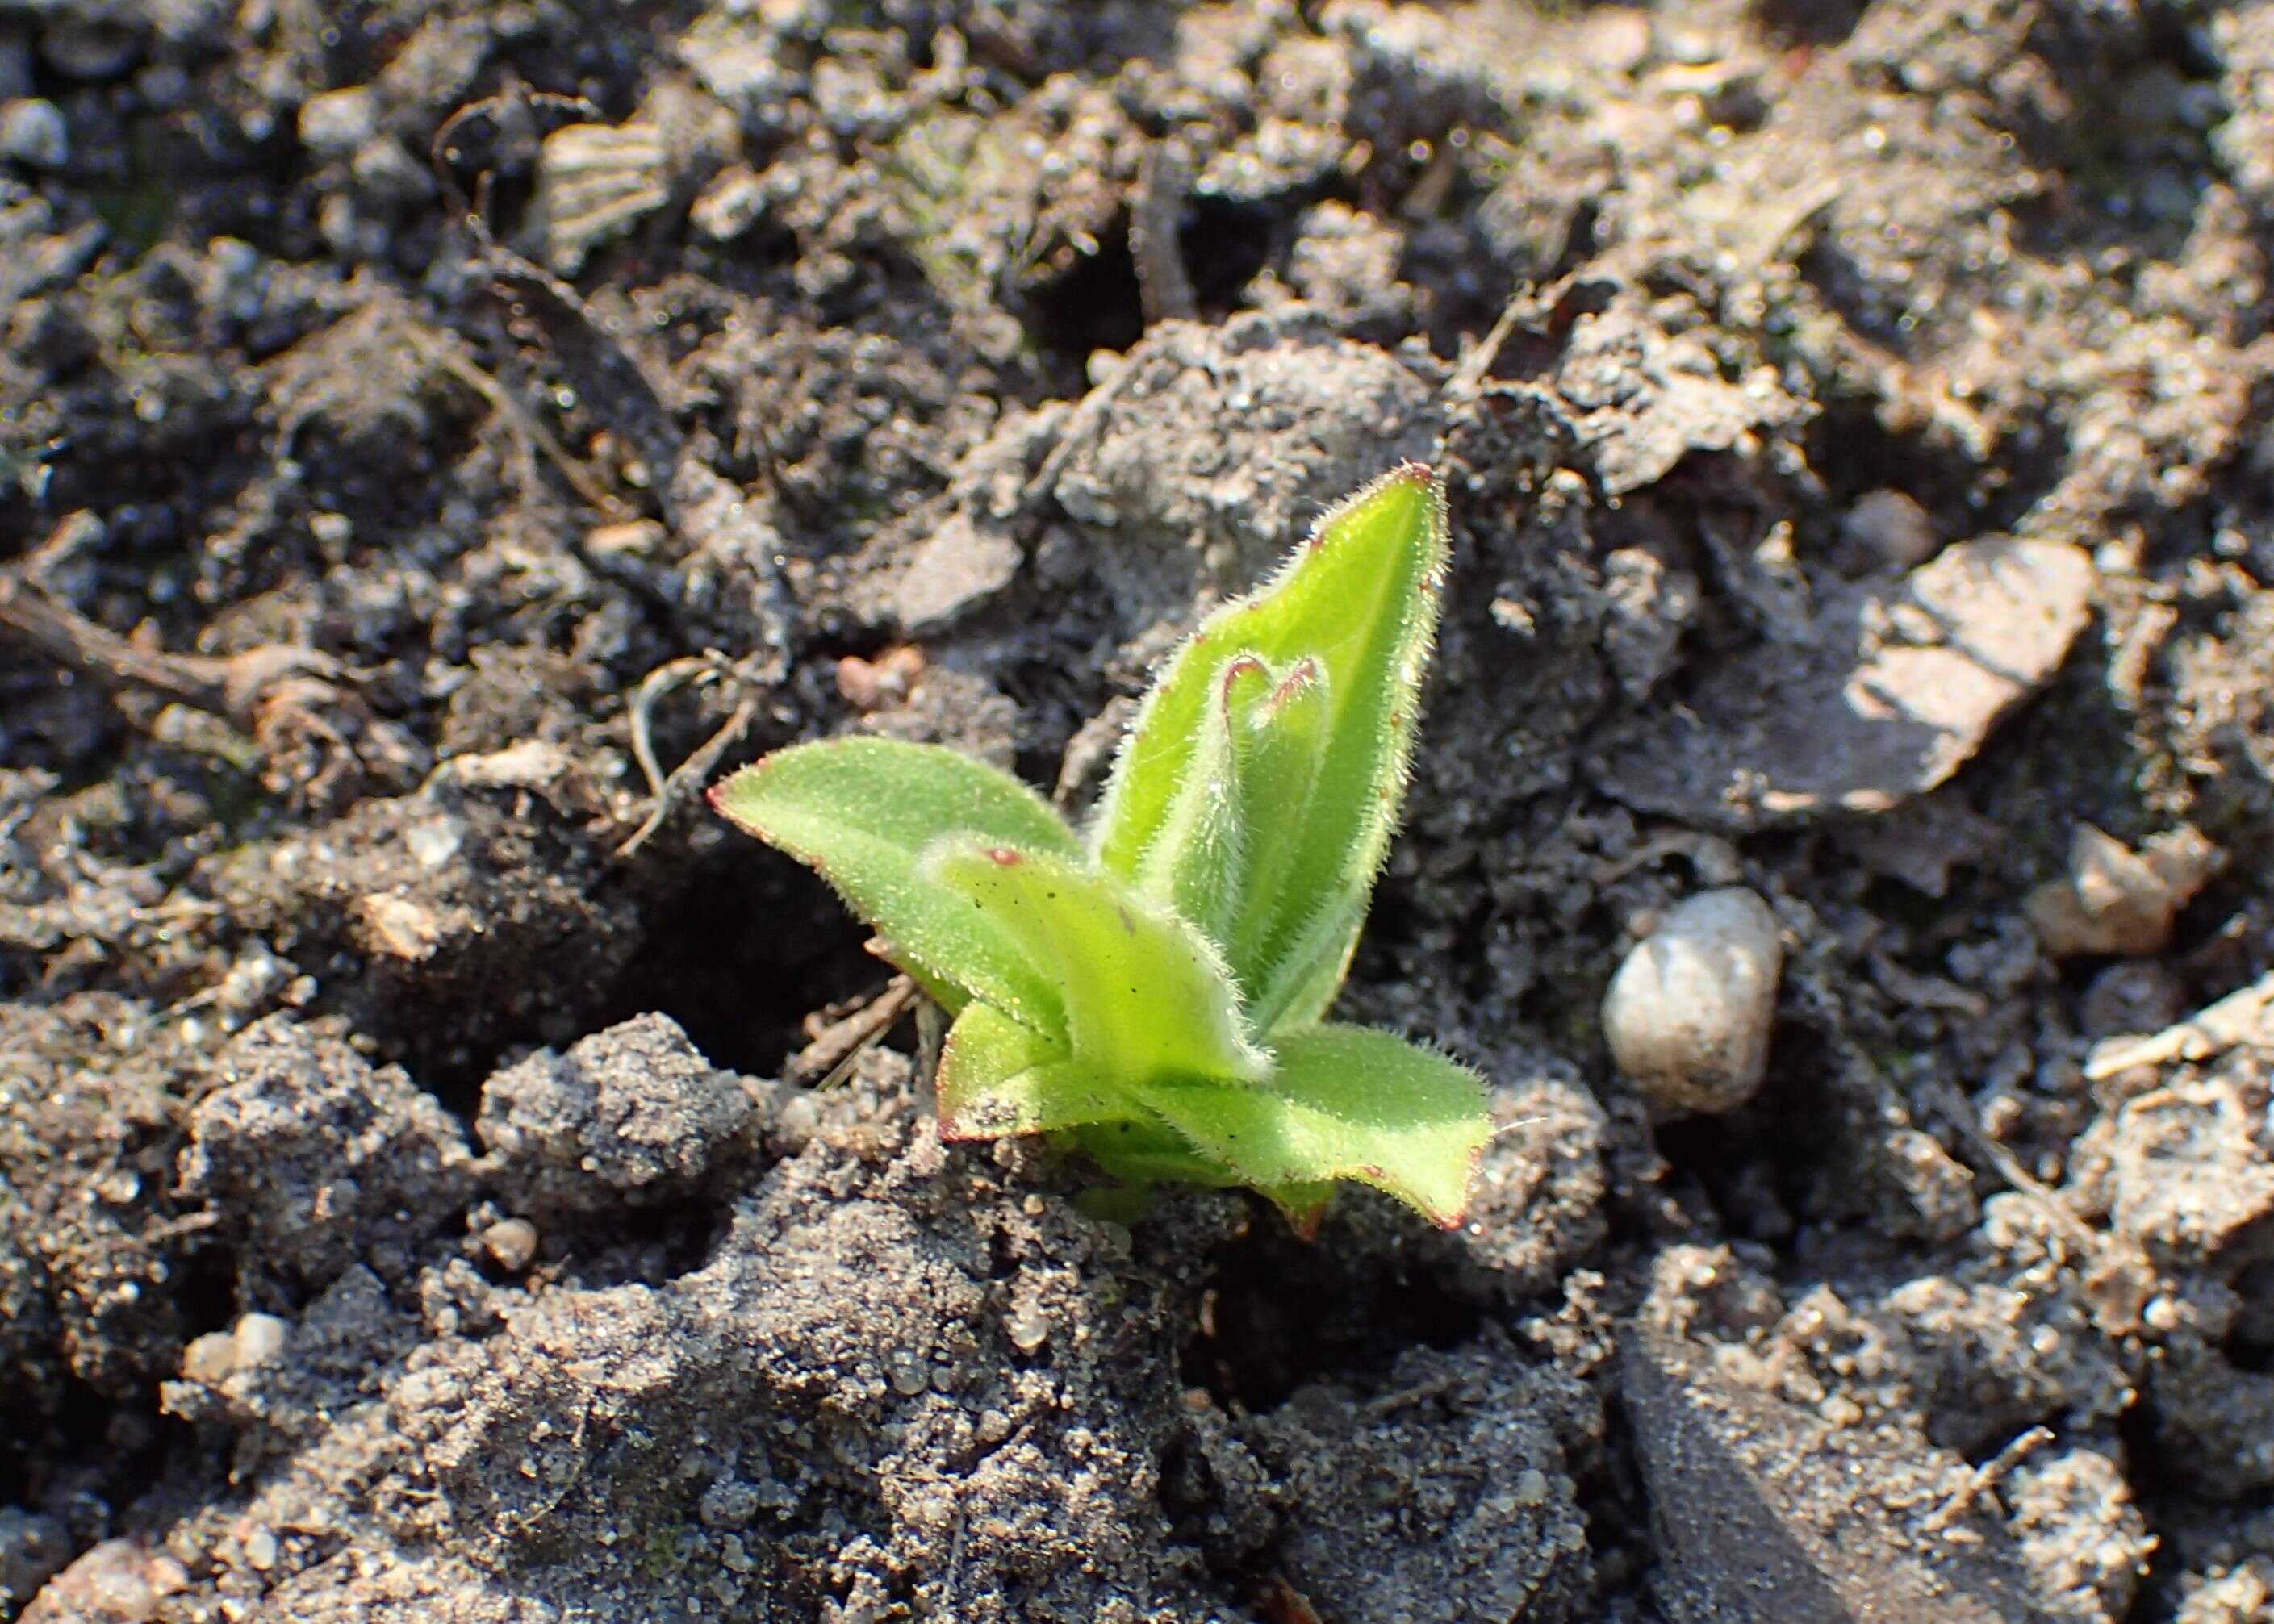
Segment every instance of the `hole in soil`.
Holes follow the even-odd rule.
[[[1845,1214],[1824,1210],[1821,1189],[1824,1157],[1843,1132],[1835,1102],[1827,1098],[1820,1079],[1833,1073],[1838,1063],[1805,1026],[1786,1022],[1777,1032],[1775,1062],[1759,1093],[1746,1105],[1727,1115],[1700,1114],[1671,1118],[1653,1126],[1653,1139],[1675,1177],[1693,1181],[1735,1238],[1756,1242],[1782,1254],[1790,1252],[1796,1222],[1838,1225]]]
[[[1765,0],[1756,11],[1764,31],[1788,44],[1826,47],[1838,45],[1856,28],[1866,9],[1864,0]]]
[[[1096,350],[1126,350],[1141,337],[1144,328],[1141,293],[1125,224],[1103,241],[1097,252],[1081,259],[1060,278],[1037,289],[1028,301],[1026,326],[1039,350],[1081,375],[1089,355]]]
[[[1238,304],[1241,292],[1276,255],[1277,214],[1261,204],[1211,197],[1195,197],[1178,234],[1179,248],[1200,310],[1214,317],[1227,313]]]
[[[108,1400],[74,1381],[46,1428],[35,1431],[26,1417],[8,1445],[0,1447],[0,1506],[39,1507],[55,1493],[54,1468],[59,1462],[102,1462],[107,1469],[90,1481],[74,1477],[68,1485],[74,1501],[89,1493],[114,1506],[125,1506],[159,1481],[182,1477],[184,1462],[193,1470],[203,1456],[195,1428],[188,1423],[159,1414],[146,1399]]]
[[[1823,477],[1833,508],[1833,524],[1858,497],[1871,490],[1895,489],[1927,510],[1938,536],[1945,544],[2009,526],[2034,502],[2051,477],[2065,448],[2055,435],[2031,447],[2016,447],[2016,458],[2001,470],[1998,485],[1989,485],[1953,451],[1939,450],[1919,435],[1891,433],[1878,419],[1878,402],[1855,395],[1828,398],[1803,437],[1809,465]]]
[[[1783,1187],[1786,1182],[1773,1161],[1763,1162],[1764,1147],[1741,1121],[1723,1116],[1700,1115],[1671,1119],[1655,1126],[1655,1144],[1672,1169],[1696,1180],[1736,1237],[1757,1241],[1774,1240],[1788,1226],[1790,1204],[1797,1193]],[[1765,1167],[1771,1171],[1770,1180],[1762,1181],[1758,1171]],[[1781,1215],[1773,1209],[1781,1202],[1787,1209]]]
[[[1442,1289],[1423,1274],[1399,1268],[1366,1237],[1379,1224],[1379,1215],[1352,1211],[1363,1198],[1345,1192],[1315,1243],[1299,1239],[1276,1214],[1259,1214],[1255,1229],[1219,1259],[1202,1330],[1185,1349],[1181,1372],[1187,1385],[1205,1387],[1221,1402],[1260,1410],[1275,1407],[1298,1387],[1314,1380],[1359,1378],[1384,1371],[1410,1347],[1450,1348],[1477,1334],[1484,1318],[1479,1307]]]
[[[2189,1473],[2175,1469],[2157,1436],[2154,1416],[2155,1396],[2151,1385],[2145,1402],[2132,1404],[2119,1412],[2112,1422],[2135,1504],[2147,1511],[2151,1529],[2175,1507],[2198,1500],[2199,1489]],[[2185,1564],[2184,1546],[2167,1538],[2159,1538],[2150,1554],[2140,1592],[2143,1600],[2171,1599],[2168,1592]],[[2176,1617],[2177,1609],[2165,1613],[2137,1606],[2131,1616]]]
[[[712,1258],[731,1223],[731,1209],[722,1202],[689,1200],[651,1208],[629,1208],[610,1212],[599,1221],[568,1227],[555,1237],[565,1250],[566,1274],[583,1289],[603,1289],[632,1283],[660,1287],[704,1267]]]
[[[2222,1349],[2229,1362],[2239,1373],[2263,1376],[2274,1372],[2274,1344],[2238,1334],[2227,1339]]]
[[[826,1004],[879,989],[892,972],[863,949],[869,933],[846,912],[824,883],[802,868],[751,842],[737,840],[712,857],[686,866],[679,890],[648,904],[646,940],[588,1028],[593,1030],[651,1010],[671,1016],[713,1065],[757,1075],[772,1076],[805,1041],[800,1024],[807,1013]]]

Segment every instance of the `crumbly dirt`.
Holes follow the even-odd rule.
[[[2274,525],[2268,464],[2274,11],[2268,0],[682,0],[0,2],[0,1618],[125,1623],[769,1620],[1427,1624],[1979,1620],[2245,1624],[2274,1613]],[[1458,1233],[1352,1193],[1308,1244],[1244,1197],[1186,1192],[1126,1228],[1082,1215],[1081,1170],[1034,1147],[943,1147],[927,1116],[915,1022],[857,1047],[885,974],[820,884],[703,812],[701,782],[787,741],[862,730],[956,745],[1084,807],[1150,667],[1207,606],[1255,579],[1329,500],[1412,456],[1447,475],[1457,555],[1409,812],[1342,1008],[1473,1060],[1502,1124]],[[1595,1011],[1626,948],[1684,897],[1741,884],[1770,905],[1786,947],[1765,1085],[1727,1116],[1667,1120],[1608,1064]]]

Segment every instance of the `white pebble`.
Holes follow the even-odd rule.
[[[286,1322],[275,1316],[259,1312],[249,1312],[240,1317],[235,1327],[233,1340],[237,1368],[249,1370],[275,1362],[283,1351],[289,1331]]]
[[[508,1218],[488,1225],[482,1233],[482,1242],[498,1265],[509,1273],[518,1274],[528,1267],[536,1256],[540,1239],[535,1225],[523,1218]]]
[[[1925,561],[1936,553],[1940,543],[1932,520],[1917,502],[1901,492],[1881,488],[1861,495],[1841,519],[1841,543],[1849,566],[1862,572],[1887,568],[1908,569]]]
[[[319,157],[335,159],[350,157],[378,132],[379,109],[375,94],[367,86],[326,91],[311,97],[300,109],[297,127],[302,143]]]
[[[1050,1328],[1049,1320],[1038,1305],[1029,1301],[1015,1304],[1006,1318],[1005,1326],[1010,1340],[1022,1352],[1032,1353],[1048,1340]]]
[[[0,107],[0,158],[13,160],[34,169],[56,169],[64,166],[70,159],[69,131],[64,115],[53,102],[40,98],[23,98]]]
[[[1612,979],[1600,1011],[1605,1034],[1614,1062],[1664,1115],[1728,1111],[1743,1103],[1758,1090],[1765,1074],[1783,954],[1776,921],[1767,905],[1751,890],[1729,887],[1694,896],[1668,913],[1656,933],[1633,948]]]
[[[184,1350],[180,1371],[184,1379],[207,1386],[217,1386],[235,1372],[237,1364],[235,1337],[227,1332],[204,1334],[190,1342]]]

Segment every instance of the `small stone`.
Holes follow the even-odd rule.
[[[754,227],[763,216],[769,198],[763,179],[745,166],[734,165],[721,172],[703,191],[689,207],[689,222],[701,236],[713,242],[725,243],[738,237]]]
[[[607,559],[624,557],[645,560],[657,554],[669,537],[664,526],[653,520],[639,519],[599,525],[588,532],[584,542],[588,552]]]
[[[887,649],[874,662],[854,654],[840,658],[836,668],[836,685],[841,696],[864,713],[905,702],[928,665],[922,651],[912,645],[901,644]]]
[[[381,134],[361,145],[349,163],[362,201],[381,208],[403,207],[422,201],[433,194],[433,184],[430,172],[401,139],[390,134]]]
[[[385,893],[372,893],[360,899],[353,911],[358,938],[366,948],[405,963],[418,963],[433,956],[443,935],[441,922],[425,906],[410,898]]]
[[[517,1274],[526,1269],[535,1258],[538,1244],[538,1233],[534,1224],[526,1219],[508,1218],[491,1224],[481,1232],[483,1244],[497,1264],[509,1273]]]
[[[1741,886],[1706,892],[1685,901],[1668,914],[1657,932],[1632,949],[1612,979],[1602,1005],[1603,1031],[1615,1062],[1665,1114],[1729,1111],[1751,1099],[1765,1076],[1783,951],[1774,915],[1758,895]]]
[[[286,1321],[275,1316],[260,1312],[249,1312],[240,1317],[235,1328],[233,1338],[235,1364],[239,1371],[254,1369],[275,1363],[282,1355],[290,1330]]]
[[[750,1483],[729,1475],[712,1481],[698,1500],[697,1515],[705,1527],[717,1530],[738,1530],[749,1526],[763,1507],[759,1492]]]
[[[70,160],[69,132],[64,115],[53,102],[40,98],[23,98],[0,107],[0,157],[23,163],[31,168],[48,170],[61,169]]]
[[[179,1564],[163,1553],[152,1552],[128,1538],[109,1538],[93,1546],[53,1577],[21,1613],[21,1624],[149,1624],[164,1598],[183,1589],[186,1581]]]
[[[1644,11],[1622,8],[1603,8],[1588,12],[1579,26],[1577,41],[1577,55],[1593,65],[1612,74],[1631,74],[1648,62],[1653,44],[1650,18]]]
[[[1656,43],[1660,53],[1674,63],[1689,67],[1702,66],[1720,59],[1723,54],[1711,34],[1702,29],[1675,25],[1662,25],[1659,30]]]
[[[215,1332],[196,1337],[184,1349],[181,1370],[184,1379],[207,1386],[217,1386],[236,1372],[238,1358],[236,1340],[231,1333]]]
[[[246,1532],[240,1542],[247,1565],[260,1572],[267,1572],[275,1567],[279,1553],[277,1541],[273,1530],[257,1523]]]
[[[369,86],[358,86],[321,93],[311,98],[301,109],[297,125],[301,142],[320,158],[338,159],[351,155],[377,132],[379,111],[376,97]]]
[[[2025,910],[2048,954],[2057,957],[2087,954],[2151,955],[2168,946],[2177,915],[2225,864],[2225,854],[2199,831],[2187,825],[2148,839],[2138,853],[2091,824],[2080,824],[2072,836],[2067,877],[2039,886],[2026,900]]]
[[[1016,1304],[1006,1318],[1005,1328],[1011,1341],[1021,1352],[1033,1353],[1049,1339],[1050,1323],[1037,1304],[1029,1301]]]
[[[892,610],[909,635],[921,636],[941,630],[998,595],[1013,581],[1024,560],[1017,540],[998,530],[980,528],[967,515],[953,515],[913,550],[892,598]]]
[[[1932,520],[1917,502],[1901,492],[1882,488],[1861,495],[1842,517],[1840,532],[1840,563],[1852,574],[1862,575],[1882,569],[1909,569],[1926,561],[1940,545]]]
[[[430,871],[440,869],[458,853],[463,844],[464,828],[460,819],[445,815],[420,820],[405,827],[403,836],[404,845],[421,867]]]
[[[809,1091],[801,1091],[792,1094],[782,1102],[772,1124],[772,1133],[786,1153],[793,1154],[804,1148],[820,1131],[823,1118],[820,1103]]]

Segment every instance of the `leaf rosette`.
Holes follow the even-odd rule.
[[[1086,838],[1016,778],[949,749],[870,737],[825,741],[777,751],[716,787],[712,804],[737,825],[816,869],[878,934],[881,951],[953,1016],[936,1082],[943,1138],[1058,1135],[1123,1180],[1254,1187],[1309,1229],[1339,1181],[1373,1184],[1449,1228],[1461,1221],[1475,1159],[1491,1132],[1479,1077],[1447,1057],[1392,1034],[1324,1019],[1345,975],[1402,803],[1449,552],[1442,488],[1427,469],[1406,465],[1328,512],[1269,583],[1214,613],[1171,658],[1139,709]]]

